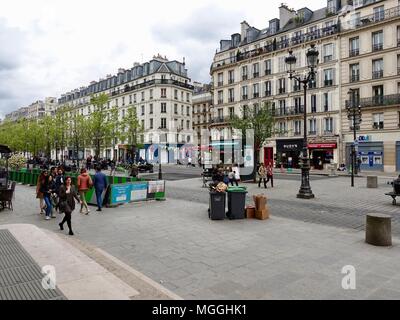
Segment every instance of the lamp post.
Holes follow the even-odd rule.
[[[301,186],[296,198],[310,199],[315,197],[311,190],[309,178],[310,165],[310,161],[308,155],[307,125],[307,90],[309,82],[315,80],[316,68],[319,61],[318,60],[319,53],[316,48],[314,44],[312,44],[310,49],[306,52],[307,61],[307,65],[309,69],[308,73],[303,77],[295,75],[294,67],[296,64],[297,58],[293,54],[292,50],[289,51],[289,56],[285,57],[285,62],[289,75],[289,79],[294,79],[303,84],[304,98],[304,105],[303,109],[304,117],[304,137],[302,154],[301,173]]]
[[[350,98],[348,105],[346,106],[348,117],[350,124],[350,130],[353,129],[353,140],[351,154],[351,161],[352,165],[351,176],[351,186],[354,187],[354,173],[358,174],[357,173],[356,166],[356,150],[355,146],[357,139],[356,134],[357,130],[357,126],[359,126],[362,120],[361,117],[361,107],[357,105],[356,101],[357,91],[354,89],[349,89],[348,93]]]

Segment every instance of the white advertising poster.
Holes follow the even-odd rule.
[[[253,167],[254,165],[254,161],[253,156],[254,158],[254,152],[253,148],[247,147],[246,145],[244,152],[244,167]]]

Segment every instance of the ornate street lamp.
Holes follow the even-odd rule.
[[[295,70],[294,70],[297,60],[297,59],[293,54],[292,50],[289,51],[289,56],[285,57],[285,62],[289,76],[289,79],[294,79],[303,84],[304,96],[304,105],[303,109],[304,117],[304,137],[302,154],[301,173],[302,178],[301,185],[297,198],[310,199],[315,197],[311,190],[309,178],[310,165],[310,161],[308,155],[307,125],[307,103],[306,105],[307,97],[307,89],[310,81],[315,81],[316,67],[319,61],[318,59],[319,53],[316,48],[314,44],[312,44],[310,49],[306,52],[307,61],[307,65],[309,69],[308,73],[303,77],[295,75]]]

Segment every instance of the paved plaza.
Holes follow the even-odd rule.
[[[14,212],[0,212],[0,224],[31,224],[54,233],[72,244],[77,243],[86,244],[100,249],[113,256],[185,299],[400,299],[400,206],[392,206],[391,199],[383,194],[391,190],[390,177],[380,177],[378,189],[366,189],[366,178],[357,178],[355,187],[351,189],[349,177],[311,176],[311,187],[317,199],[303,200],[296,198],[300,177],[295,175],[276,175],[274,188],[259,189],[253,184],[246,184],[249,191],[246,202],[251,203],[253,194],[264,193],[267,197],[272,217],[267,221],[249,220],[210,221],[207,214],[208,202],[208,190],[202,187],[201,178],[167,181],[167,201],[130,204],[105,210],[99,214],[94,212],[87,216],[74,212],[73,217],[74,237],[67,238],[57,225],[62,216],[47,222],[38,213],[38,202],[34,194],[35,188],[17,185]],[[365,215],[371,212],[384,213],[392,215],[393,246],[385,248],[367,245],[364,241],[364,231]],[[342,268],[347,265],[355,266],[356,273],[356,290],[346,290],[342,289]]]

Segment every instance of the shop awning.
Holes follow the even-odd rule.
[[[337,143],[309,143],[308,146],[309,149],[336,149],[337,147]]]

